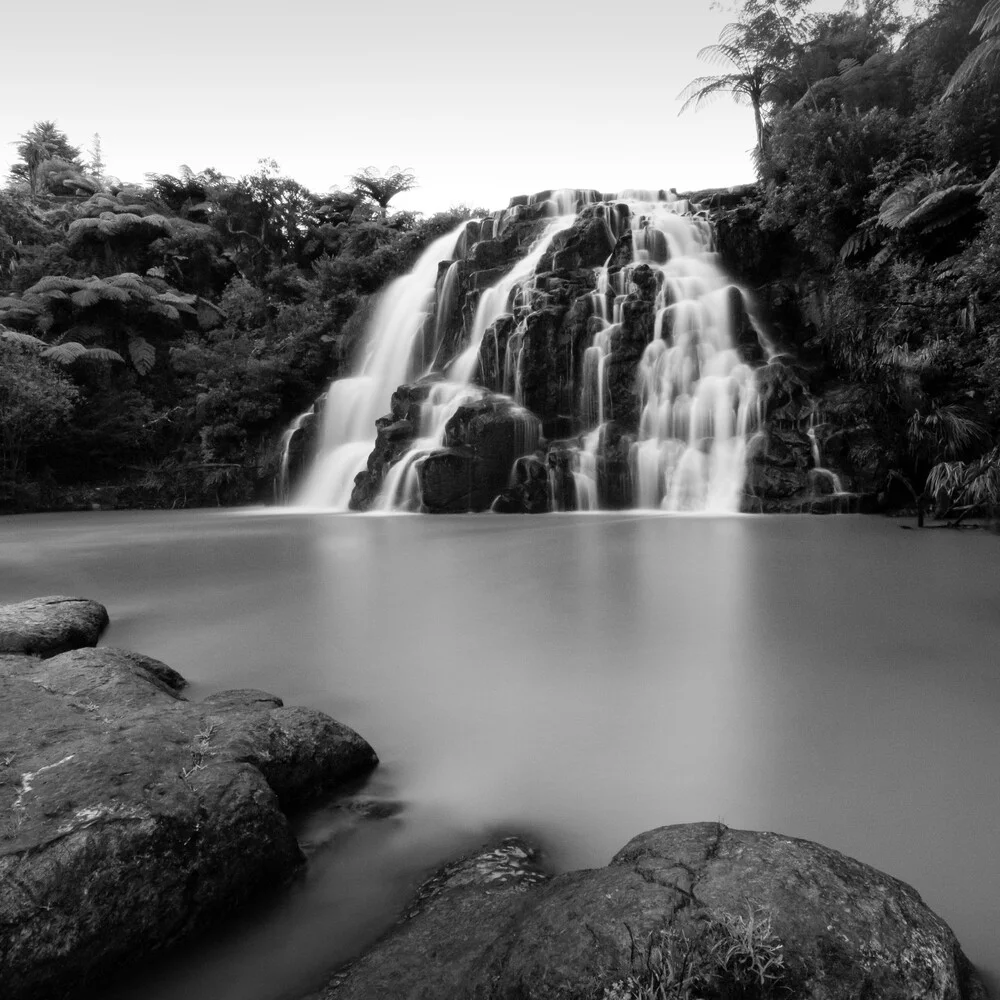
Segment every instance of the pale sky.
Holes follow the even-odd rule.
[[[754,145],[753,113],[725,97],[680,117],[677,96],[692,78],[717,71],[696,56],[736,14],[704,0],[629,0],[617,5],[576,0],[510,0],[485,6],[471,0],[381,0],[370,2],[183,0],[155,4],[144,0],[51,0],[41,7],[2,0],[5,47],[6,94],[0,105],[0,174],[4,179],[15,156],[16,138],[38,120],[52,119],[86,155],[94,132],[100,133],[108,173],[142,183],[146,172],[175,173],[184,163],[196,171],[211,166],[234,177],[254,170],[260,157],[275,158],[282,172],[318,192],[348,185],[347,176],[366,165],[412,167],[420,187],[395,199],[392,206],[431,213],[461,203],[493,209],[504,206],[512,195],[559,187],[690,189],[743,183],[754,179],[748,150]],[[838,9],[842,4],[823,0],[814,9]]]

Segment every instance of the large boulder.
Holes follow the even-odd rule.
[[[850,1000],[985,1000],[985,989],[950,930],[906,884],[819,844],[771,833],[731,830],[715,822],[662,827],[634,838],[602,869],[571,872],[546,880],[497,880],[488,873],[447,886],[329,985],[326,1000],[408,1000],[439,998],[490,1000],[555,1000],[569,997],[614,1000],[643,997]]]
[[[32,598],[15,604],[0,605],[0,653],[21,653],[46,657],[81,647],[94,646],[109,622],[108,614],[104,606],[93,600],[58,595]]]
[[[26,656],[0,656],[0,703],[3,715],[0,761],[0,934],[0,994],[7,1000],[50,1000],[185,937],[255,893],[285,883],[303,859],[284,810],[357,779],[378,763],[373,750],[358,734],[317,711],[283,706],[279,697],[256,691],[225,692],[194,704],[182,698],[183,678],[163,663],[127,650],[100,648],[73,651],[42,661]]]
[[[533,451],[538,441],[538,420],[506,397],[487,393],[483,397],[460,405],[445,427],[444,449],[431,454],[421,461],[418,471],[422,510],[432,513],[452,513],[488,510],[502,491],[508,486],[516,459]]]

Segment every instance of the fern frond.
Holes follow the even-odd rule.
[[[996,70],[1000,59],[1000,34],[983,40],[966,58],[953,75],[944,92],[943,98],[947,98],[959,90],[970,85],[980,75],[988,77]]]
[[[191,314],[196,314],[195,305],[197,301],[197,296],[190,294],[184,294],[172,292],[161,292],[156,297],[157,301],[174,307],[179,310]]]
[[[943,190],[934,191],[924,197],[919,203],[897,226],[901,229],[911,229],[916,226],[922,226],[928,229],[935,228],[936,221],[958,210],[958,217],[972,211],[978,202],[977,184],[954,185]]]
[[[0,332],[0,339],[2,339],[36,349],[42,349],[47,346],[44,341],[29,334],[3,328]]]
[[[87,349],[82,357],[99,361],[119,362],[124,363],[124,358],[117,352],[108,348],[97,347]]]
[[[129,338],[128,347],[129,355],[136,370],[141,375],[147,375],[155,364],[156,354],[154,346],[141,337],[134,336]]]
[[[101,296],[95,287],[85,287],[72,294],[71,298],[74,304],[81,308],[87,308],[95,305],[101,301]]]
[[[131,297],[125,289],[102,281],[95,289],[100,298],[106,301],[111,301],[123,304],[128,303]]]
[[[971,33],[979,33],[983,39],[989,38],[1000,30],[1000,0],[987,0],[976,19],[971,29]]]
[[[878,220],[880,224],[892,229],[899,229],[910,213],[915,209],[921,198],[921,192],[916,188],[915,183],[911,182],[888,196],[881,204],[879,211]]]
[[[105,279],[105,284],[125,289],[134,292],[142,292],[146,287],[137,274],[130,272],[122,272],[122,273],[109,277]]]
[[[87,352],[87,348],[77,342],[68,342],[51,346],[42,352],[43,356],[51,359],[61,364],[69,364]]]
[[[172,305],[162,302],[155,301],[150,304],[150,311],[156,314],[175,322],[180,321],[180,314],[177,308]]]
[[[36,294],[38,295],[55,291],[61,291],[65,292],[77,289],[80,284],[78,280],[62,276],[45,276],[26,290],[26,294]]]

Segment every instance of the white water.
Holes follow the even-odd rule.
[[[521,364],[526,318],[531,309],[539,265],[558,234],[572,227],[584,205],[607,225],[614,239],[631,230],[633,262],[611,273],[607,263],[598,272],[592,307],[601,324],[582,359],[578,421],[587,437],[573,461],[578,508],[600,508],[600,429],[613,417],[606,371],[636,268],[648,264],[657,281],[655,334],[638,367],[636,381],[642,412],[629,455],[634,506],[672,511],[738,512],[745,475],[747,437],[760,420],[752,369],[742,360],[733,340],[733,286],[715,262],[710,224],[691,214],[689,202],[661,192],[628,191],[595,204],[596,193],[570,190],[547,193],[544,202],[553,216],[524,255],[492,286],[482,291],[461,354],[450,360],[440,355],[443,342],[460,303],[460,269],[456,260],[440,279],[440,263],[467,252],[471,233],[466,223],[425,250],[412,273],[394,283],[384,296],[367,332],[365,358],[356,375],[331,383],[324,409],[320,452],[294,502],[302,506],[347,510],[356,474],[363,470],[375,440],[375,421],[389,409],[391,395],[398,386],[432,372],[446,372],[446,381],[436,384],[411,448],[389,471],[376,507],[381,510],[420,509],[418,470],[421,460],[444,444],[446,424],[462,401],[482,394],[473,384],[480,376],[480,350],[487,332],[503,316],[513,316],[518,324],[508,339],[502,366],[496,357],[498,387],[522,405]],[[515,206],[475,227],[482,238],[501,233],[527,210]],[[417,353],[417,339],[430,319],[434,342]]]
[[[730,297],[733,286],[718,266],[712,247],[712,230],[705,221],[690,215],[687,201],[626,201],[630,214],[634,261],[611,276],[606,265],[599,273],[595,312],[604,324],[584,358],[584,417],[597,415],[598,425],[604,424],[607,398],[605,371],[611,337],[621,326],[623,300],[635,268],[645,264],[655,272],[657,283],[655,336],[644,352],[637,375],[642,405],[638,436],[630,451],[634,506],[676,511],[738,512],[745,473],[747,436],[759,420],[758,400],[752,369],[743,362],[735,345]],[[613,293],[614,301],[610,322],[606,300]]]
[[[335,381],[330,385],[324,409],[319,452],[295,501],[300,506],[347,510],[356,475],[363,470],[375,440],[375,421],[388,410],[391,394],[399,386],[416,378],[414,355],[417,340],[433,304],[440,261],[452,259],[468,223],[464,222],[451,232],[435,241],[426,249],[411,272],[393,282],[381,299],[366,335],[364,359],[356,375]]]
[[[295,418],[283,434],[279,444],[281,455],[278,478],[276,486],[276,498],[279,503],[283,503],[287,501],[289,493],[289,478],[292,442],[295,436],[302,428],[304,424],[315,412],[315,406],[311,406]]]

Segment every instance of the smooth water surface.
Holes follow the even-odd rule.
[[[903,531],[897,522],[873,518],[745,517],[724,518],[611,515],[384,517],[227,512],[137,512],[30,516],[0,520],[0,602],[53,592],[89,596],[107,604],[113,622],[103,644],[128,646],[168,662],[192,681],[192,699],[226,687],[260,687],[324,710],[363,733],[383,759],[368,791],[406,804],[398,819],[357,823],[329,808],[304,819],[303,837],[320,845],[300,885],[229,932],[156,967],[111,997],[153,1000],[274,1000],[301,995],[388,925],[423,870],[495,830],[522,831],[542,842],[556,869],[603,865],[633,835],[660,824],[721,819],[730,826],[774,830],[827,844],[912,883],[956,932],[970,958],[993,977],[1000,976],[1000,539],[984,532]]]

